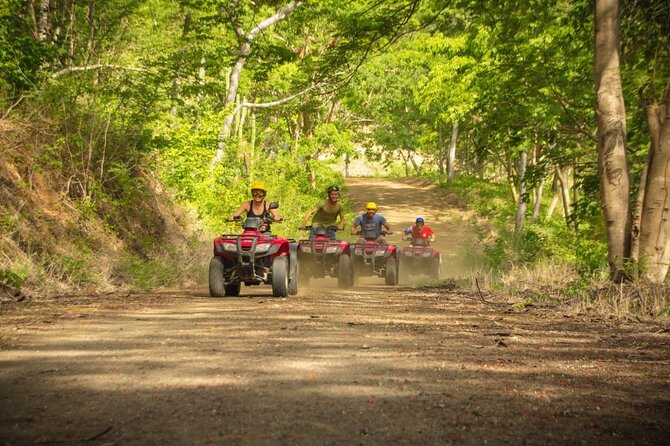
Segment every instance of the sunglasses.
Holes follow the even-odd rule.
[[[367,212],[368,211],[376,212],[376,209],[367,208]]]
[[[252,191],[252,195],[255,196],[265,196],[265,193],[261,191]]]

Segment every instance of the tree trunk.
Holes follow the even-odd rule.
[[[418,164],[412,152],[408,151],[408,158],[412,165],[416,173],[416,175],[420,176],[421,174],[421,165]]]
[[[524,220],[526,208],[526,202],[524,198],[526,191],[526,181],[525,176],[527,164],[527,154],[525,151],[521,153],[520,159],[519,186],[519,197],[516,216],[515,221],[515,233],[520,234],[523,232]]]
[[[96,4],[95,0],[89,0],[87,11],[87,21],[89,29],[89,33],[87,43],[87,53],[86,58],[85,65],[88,65],[93,59],[94,54],[95,50],[95,44],[96,30],[94,18],[95,14],[95,8]]]
[[[533,211],[531,219],[531,224],[535,224],[539,215],[541,202],[543,195],[543,191],[545,180],[544,174],[543,175],[537,188],[534,195],[534,204]]]
[[[251,43],[257,35],[266,29],[283,20],[297,8],[303,1],[292,1],[287,6],[280,10],[274,15],[262,21],[248,33],[245,34],[243,30],[239,29],[236,30],[239,42],[238,47],[238,58],[230,74],[227,96],[225,101],[225,105],[233,103],[236,97],[242,71],[247,58],[251,50]]]
[[[619,0],[595,0],[595,55],[594,59],[597,100],[596,111],[598,135],[598,170],[608,246],[608,261],[610,268],[610,278],[617,283],[626,279],[624,264],[630,255],[631,217],[629,198],[629,181],[625,148],[626,128],[625,109],[620,75],[619,50],[620,37],[619,8]]]
[[[447,162],[448,180],[451,180],[453,177],[455,172],[456,146],[459,126],[458,121],[455,121],[453,125],[449,149],[447,157]]]
[[[667,275],[670,264],[670,120],[670,104],[666,101],[661,105],[652,105],[647,108],[647,117],[652,140],[650,162],[641,219],[640,234],[640,259],[642,263],[642,277],[653,283],[663,283]]]
[[[631,236],[631,261],[639,263],[640,261],[640,235],[642,212],[644,205],[649,166],[650,166],[653,149],[650,147],[646,157],[645,162],[641,176],[638,189],[635,206],[632,217]]]
[[[560,199],[558,185],[558,176],[555,170],[552,182],[552,187],[553,197],[551,202],[548,208],[546,216],[546,220],[549,220],[552,216],[559,199]]]
[[[344,159],[345,165],[344,176],[345,178],[349,178],[349,171],[350,161],[350,157],[349,153],[346,153],[345,156],[345,161]]]
[[[48,38],[50,29],[49,12],[49,0],[40,0],[40,9],[38,31],[38,40],[41,42],[46,42]]]
[[[438,156],[437,157],[438,171],[441,176],[445,173],[445,159],[443,147],[443,126],[438,124],[438,141],[437,152]]]
[[[558,184],[560,188],[563,206],[563,214],[565,217],[567,227],[574,227],[571,221],[572,209],[571,199],[570,197],[569,174],[569,167],[559,167],[556,169],[556,173],[558,180]]]

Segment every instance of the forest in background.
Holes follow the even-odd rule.
[[[573,284],[589,288],[594,280],[629,279],[666,284],[669,230],[666,222],[647,230],[633,217],[648,214],[646,221],[669,221],[663,193],[667,191],[669,141],[670,1],[464,0],[334,1],[158,0],[3,0],[0,7],[0,223],[2,230],[0,280],[13,286],[99,287],[126,284],[143,287],[175,284],[197,276],[203,245],[211,234],[235,228],[222,222],[248,195],[249,183],[262,180],[285,211],[287,236],[330,183],[340,184],[351,162],[362,158],[385,169],[387,175],[422,175],[461,195],[497,228],[494,236],[483,240],[488,271],[504,274],[517,266],[541,268],[544,262],[566,263],[574,270]],[[604,178],[629,178],[612,199]],[[610,122],[601,100],[614,97]],[[620,93],[601,90],[619,78]],[[644,190],[660,189],[645,205]],[[668,312],[667,296],[657,312]],[[618,225],[624,228],[614,235],[607,231]],[[609,56],[600,68],[598,54]]]

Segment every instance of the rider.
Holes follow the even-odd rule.
[[[387,244],[382,234],[382,226],[386,229],[386,234],[391,234],[390,228],[384,216],[380,214],[377,214],[377,205],[373,201],[366,204],[366,212],[359,215],[354,220],[351,230],[351,234],[354,235],[357,233],[357,227],[361,226],[361,237],[359,240],[359,244],[365,241],[374,240],[381,244]]]
[[[300,229],[306,229],[306,225],[309,219],[313,216],[312,221],[312,226],[309,237],[311,241],[314,237],[314,227],[323,226],[327,228],[327,235],[329,239],[335,240],[336,236],[334,227],[339,215],[339,222],[337,225],[337,230],[342,230],[344,227],[344,206],[339,202],[340,194],[340,188],[336,185],[332,185],[327,188],[328,198],[318,203],[312,210],[308,211],[303,220]]]
[[[425,226],[425,221],[423,217],[417,217],[414,225],[408,227],[403,230],[404,235],[403,236],[404,240],[410,239],[412,245],[428,245],[435,240],[435,235],[433,231],[429,226]]]
[[[282,219],[278,209],[269,209],[269,204],[265,200],[267,189],[264,183],[260,182],[255,182],[251,184],[250,188],[252,200],[244,202],[228,219],[228,221],[233,221],[238,217],[245,213],[247,218],[252,217],[258,217],[263,218],[272,216],[272,221],[281,221]],[[263,230],[268,231],[271,229],[268,224]]]

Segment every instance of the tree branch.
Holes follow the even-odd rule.
[[[132,67],[127,67],[109,64],[96,64],[92,65],[70,67],[63,69],[52,74],[51,77],[55,79],[64,75],[76,72],[103,69],[123,70],[130,71],[135,71],[140,72],[145,71],[145,69]]]

